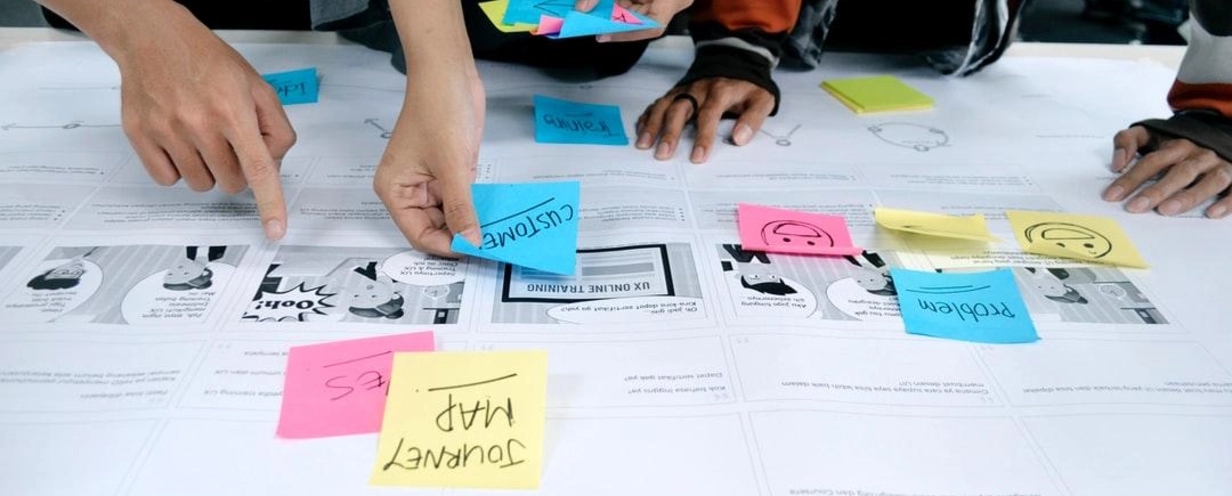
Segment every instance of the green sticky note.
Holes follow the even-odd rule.
[[[934,104],[933,99],[915,89],[893,76],[877,76],[829,80],[822,83],[822,88],[857,113],[919,110],[931,108]]]

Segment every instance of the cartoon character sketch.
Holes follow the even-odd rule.
[[[793,220],[781,220],[768,223],[763,227],[761,234],[762,241],[768,246],[787,246],[832,247],[836,245],[832,236],[824,230],[809,223]]]
[[[1024,232],[1024,236],[1029,243],[1044,241],[1054,243],[1058,246],[1094,258],[1102,258],[1112,251],[1111,241],[1103,235],[1087,227],[1071,223],[1057,222],[1045,222],[1030,226]]]
[[[84,262],[98,247],[92,247],[82,254],[33,278],[27,283],[27,287],[36,290],[58,290],[75,288],[79,283],[86,271]]]
[[[884,123],[871,126],[867,128],[877,138],[892,145],[914,149],[920,152],[927,152],[935,148],[949,146],[949,135],[944,131],[937,128],[911,123]]]
[[[796,294],[797,290],[786,283],[781,276],[777,275],[770,266],[756,263],[743,264],[740,270],[740,280],[742,287],[763,294],[782,296]]]
[[[195,246],[187,246],[186,251],[186,257],[177,261],[172,267],[168,269],[163,279],[163,287],[168,290],[177,291],[200,290],[206,289],[212,286],[214,272],[207,267],[208,263],[217,261],[225,255],[226,246],[211,246],[206,249],[206,257],[204,261],[198,258],[202,250]]]
[[[378,276],[377,262],[371,260],[366,266],[354,268],[354,272],[363,276],[366,280],[359,285],[350,287],[342,290],[350,294],[351,300],[348,310],[355,315],[368,318],[376,318],[397,319],[404,316],[403,305],[405,301],[401,293],[393,289],[393,280],[382,274]]]
[[[1087,304],[1088,300],[1074,288],[1064,283],[1063,280],[1069,278],[1069,273],[1063,269],[1048,269],[1040,271],[1032,267],[1024,268],[1031,274],[1031,287],[1037,292],[1049,300],[1060,303],[1073,304]]]
[[[875,253],[864,251],[860,256],[867,264],[867,266],[854,256],[843,256],[846,260],[857,268],[853,273],[851,277],[859,286],[871,294],[882,296],[897,296],[897,291],[887,265],[881,257]]]

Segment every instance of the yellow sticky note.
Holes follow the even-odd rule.
[[[392,486],[509,489],[538,489],[542,468],[542,450],[546,400],[547,356],[542,350],[512,352],[448,352],[395,354],[379,443],[376,468],[370,482],[375,485]]]
[[[1036,211],[1008,211],[1007,216],[1019,244],[1024,251],[1038,254],[1128,267],[1143,268],[1148,267],[1122,228],[1112,218]]]
[[[499,31],[506,33],[527,32],[533,32],[538,26],[534,24],[524,23],[504,24],[503,20],[509,5],[509,0],[494,0],[478,4],[485,14]]]
[[[867,77],[836,79],[823,82],[821,86],[826,91],[857,113],[919,110],[933,108],[934,100],[893,76],[884,75]]]
[[[877,207],[874,212],[876,223],[888,229],[924,235],[973,241],[994,242],[1001,241],[989,233],[984,215],[975,215],[962,217],[881,207]]]

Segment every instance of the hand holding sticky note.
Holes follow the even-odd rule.
[[[852,110],[859,114],[878,112],[919,110],[931,108],[934,104],[932,98],[907,85],[896,77],[886,75],[877,76],[828,80],[822,83],[822,88]]]
[[[748,204],[739,204],[737,209],[739,231],[741,244],[745,249],[776,253],[823,255],[859,255],[864,249],[854,246],[845,221],[842,217],[802,212]]]
[[[319,96],[319,85],[316,67],[313,67],[291,71],[261,75],[263,79],[272,86],[280,101],[284,105],[289,105],[311,103],[317,103]]]
[[[392,381],[396,386],[391,389],[381,430],[376,466],[371,482],[375,485],[392,486],[493,488],[498,489],[537,489],[541,477],[546,399],[547,355],[539,350],[513,352],[453,352],[395,354]]]
[[[379,432],[388,388],[393,354],[397,352],[433,351],[435,346],[433,332],[418,333],[342,341],[292,347],[289,353],[277,436],[285,438],[309,438]]]
[[[580,184],[576,181],[560,182],[505,184],[472,184],[472,193],[482,232],[482,244],[476,248],[460,236],[455,235],[451,248],[454,252],[508,263],[555,274],[571,275],[575,272],[578,228],[580,217]]]
[[[947,273],[925,272],[891,268],[891,276],[897,289],[901,313],[908,333],[985,343],[1024,343],[1039,340],[1011,270],[1005,269],[975,273]]]
[[[658,28],[662,26],[654,20],[637,12],[626,9],[616,4],[615,0],[601,0],[588,13],[574,10],[575,0],[496,0],[481,5],[494,25],[501,31],[512,32],[518,26],[539,24],[533,34],[556,38],[568,38],[637,31]]]
[[[1063,258],[1145,269],[1146,264],[1122,228],[1112,218],[1037,211],[1008,211],[1007,216],[1021,248],[1026,252]]]
[[[888,229],[922,235],[975,241],[996,242],[1000,240],[989,233],[984,215],[975,215],[963,217],[929,213],[881,207],[877,207],[874,211],[875,219],[878,225]]]
[[[548,97],[536,94],[533,99],[535,118],[535,141],[541,143],[566,144],[588,144],[624,146],[629,144],[618,106],[582,103]]]

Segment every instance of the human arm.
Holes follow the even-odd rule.
[[[249,63],[180,5],[168,0],[38,0],[42,4],[70,21],[93,39],[116,62],[121,73],[122,127],[151,177],[159,184],[170,185],[182,179],[194,190],[205,191],[216,186],[231,195],[251,186],[267,238],[277,240],[285,233],[287,216],[279,175],[279,161],[296,141],[294,132],[274,92]]]
[[[1168,99],[1175,115],[1168,119],[1153,119],[1140,122],[1118,133],[1114,139],[1113,170],[1123,174],[1104,191],[1103,198],[1108,201],[1126,201],[1126,211],[1140,213],[1155,210],[1164,215],[1174,215],[1186,212],[1214,198],[1219,198],[1203,212],[1210,218],[1222,218],[1232,213],[1232,198],[1226,195],[1232,183],[1232,65],[1227,62],[1232,59],[1232,4],[1222,0],[1191,0],[1193,35]],[[1157,176],[1158,181],[1148,185]]]
[[[701,0],[694,5],[690,28],[696,47],[695,59],[686,74],[674,87],[648,107],[637,122],[637,147],[643,149],[655,148],[655,158],[668,160],[674,155],[686,126],[695,120],[696,133],[690,157],[693,163],[706,162],[713,149],[720,121],[727,112],[738,115],[732,137],[732,143],[742,146],[750,142],[766,119],[778,111],[779,91],[771,74],[781,55],[781,44],[797,21],[801,0],[754,1],[750,0]],[[692,96],[698,103],[696,115],[689,99],[679,98],[683,93]]]
[[[483,128],[485,107],[484,92],[472,54],[460,4],[455,0],[392,0],[390,6],[406,58],[407,76],[405,99],[398,120],[374,177],[374,189],[388,209],[396,226],[417,250],[443,256],[455,256],[449,247],[456,232],[477,246],[481,240],[479,225],[472,201],[470,186],[473,180]]]

